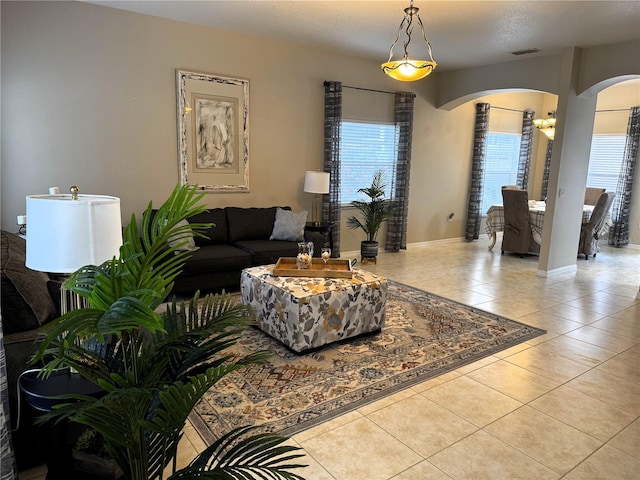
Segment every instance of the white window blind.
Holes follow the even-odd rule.
[[[369,186],[376,171],[383,169],[386,173],[386,198],[392,198],[397,157],[398,139],[397,127],[393,124],[342,121],[341,150],[341,204],[347,204],[357,199],[366,199],[363,195],[358,193],[358,189]]]
[[[587,187],[595,187],[604,188],[609,192],[616,192],[619,177],[623,159],[626,140],[626,135],[603,135],[599,134],[593,136],[591,148],[587,181]]]
[[[486,213],[490,206],[494,204],[502,204],[502,200],[501,187],[505,185],[515,185],[517,181],[518,164],[521,135],[517,134],[507,133],[490,132],[487,134],[486,157],[483,188],[481,213]]]

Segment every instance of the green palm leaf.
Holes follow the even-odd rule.
[[[233,430],[215,442],[207,448],[186,468],[168,478],[169,480],[202,479],[230,480],[261,479],[304,480],[302,476],[286,471],[307,466],[297,463],[288,463],[305,456],[301,453],[292,453],[302,450],[298,447],[282,445],[287,439],[281,436],[271,433],[260,433],[249,436],[247,435],[257,427],[243,427]]]
[[[350,204],[359,211],[361,215],[361,219],[355,216],[347,217],[347,226],[351,229],[362,229],[367,236],[367,241],[375,241],[378,232],[381,226],[389,217],[393,209],[393,203],[389,200],[385,199],[385,192],[386,188],[385,179],[385,171],[381,170],[375,172],[372,182],[370,186],[358,189],[358,193],[362,193],[368,197],[369,201],[355,200]]]

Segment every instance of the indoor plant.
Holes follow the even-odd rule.
[[[272,434],[252,434],[247,427],[234,430],[204,451],[187,468],[174,472],[177,447],[188,415],[198,400],[224,375],[248,364],[262,361],[269,353],[263,351],[241,358],[234,358],[224,352],[254,320],[251,310],[228,295],[212,295],[199,299],[197,294],[187,305],[175,301],[161,306],[171,290],[173,283],[191,252],[180,250],[181,245],[169,246],[168,239],[198,234],[210,224],[186,224],[181,221],[203,211],[205,207],[196,205],[202,197],[197,187],[178,187],[152,218],[152,204],[143,213],[141,234],[134,215],[123,233],[124,242],[117,257],[99,266],[86,266],[72,274],[64,286],[88,301],[88,307],[70,311],[52,323],[34,359],[46,360],[45,375],[59,368],[69,367],[106,390],[101,398],[74,396],[74,402],[60,405],[43,418],[64,418],[90,427],[103,437],[106,452],[124,472],[123,478],[130,480],[162,479],[166,465],[174,465],[172,478],[246,479],[250,478],[299,479],[303,478],[286,470],[301,466],[290,462],[303,455],[294,452],[298,448],[281,445],[285,438]]]
[[[377,170],[374,175],[370,186],[358,189],[358,192],[366,195],[369,199],[368,201],[356,200],[351,202],[351,205],[357,209],[361,215],[361,219],[354,215],[347,219],[347,226],[352,229],[362,229],[367,236],[367,239],[361,242],[361,257],[364,259],[371,259],[377,257],[378,251],[378,243],[376,239],[379,230],[382,225],[388,218],[392,209],[392,205],[391,201],[385,198],[385,172],[382,170]]]

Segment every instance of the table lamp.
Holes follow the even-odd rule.
[[[312,211],[311,222],[315,225],[320,225],[321,215],[321,199],[320,195],[329,193],[330,174],[326,172],[314,171],[306,171],[305,175],[304,192],[309,193],[313,193],[314,195],[312,206]]]
[[[56,274],[69,274],[86,265],[99,265],[119,254],[119,249],[122,244],[120,201],[118,197],[94,195],[79,195],[77,187],[71,187],[71,194],[58,194],[30,195],[26,197],[26,204],[28,223],[26,246],[26,266],[31,269]],[[64,314],[66,304],[62,309]]]

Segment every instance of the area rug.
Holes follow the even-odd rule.
[[[263,349],[273,351],[273,356],[266,364],[251,366],[226,376],[204,395],[190,416],[190,421],[208,444],[233,428],[250,425],[262,425],[264,430],[289,436],[403,389],[450,371],[545,333],[539,329],[395,282],[389,281],[386,322],[382,332],[329,345],[308,354],[296,354],[256,328],[248,329],[241,340],[231,349],[234,354],[243,355]]]

